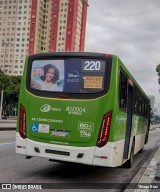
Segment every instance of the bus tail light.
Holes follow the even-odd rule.
[[[19,132],[20,136],[24,139],[26,138],[26,113],[25,108],[21,105],[20,104],[20,108],[19,123]]]
[[[110,111],[104,115],[102,121],[101,126],[99,132],[97,143],[97,147],[102,147],[107,144],[109,136],[110,130],[111,121],[112,117],[112,111]]]

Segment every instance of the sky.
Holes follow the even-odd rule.
[[[148,95],[155,95],[156,106],[159,106],[159,114],[160,112],[160,96],[159,92],[160,86],[158,83],[158,76],[156,72],[156,67],[160,62],[160,0],[103,0],[89,0],[89,5],[87,15],[86,35],[85,46],[85,51],[105,53],[117,55],[129,70],[146,93]]]

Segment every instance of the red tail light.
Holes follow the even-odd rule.
[[[20,104],[20,109],[19,124],[19,131],[20,135],[24,140],[26,137],[26,113],[25,108],[21,105]]]
[[[104,115],[103,118],[101,125],[101,129],[100,127],[97,143],[97,147],[102,147],[107,144],[109,136],[110,130],[111,121],[112,115],[112,111],[110,111]]]
[[[107,57],[111,56],[111,54],[102,54],[106,57]]]

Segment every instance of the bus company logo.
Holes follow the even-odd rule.
[[[41,106],[40,111],[43,112],[49,112],[51,110],[51,106],[47,104],[45,104]]]

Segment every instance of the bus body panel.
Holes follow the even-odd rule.
[[[38,98],[28,93],[27,92],[22,100],[26,100],[26,97],[31,102],[21,103],[26,110],[26,114],[27,138],[37,141],[42,142],[48,143],[61,144],[73,146],[96,146],[97,138],[103,117],[107,112],[111,110],[111,103],[107,102],[107,97],[88,101],[80,100],[60,100],[54,99]],[[46,105],[51,108],[48,112],[44,112],[41,110],[45,104]],[[115,141],[115,135],[112,129],[110,136],[110,141]],[[44,126],[38,132],[36,128],[38,126]],[[36,108],[34,106],[36,102]]]

